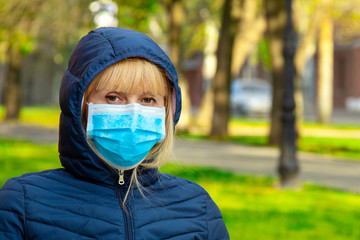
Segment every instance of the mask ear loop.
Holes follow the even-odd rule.
[[[81,106],[81,121],[82,121],[81,123],[83,132],[85,139],[88,143],[91,147],[91,145],[88,139],[87,132],[88,116],[88,107],[90,104],[90,103],[86,101],[84,105],[85,98],[84,100],[84,96],[82,97]],[[86,121],[86,123],[84,127],[83,120],[84,118]],[[87,107],[87,109],[84,109],[82,108]],[[87,115],[85,116],[82,115]]]
[[[81,106],[81,112],[82,112],[84,105],[84,96],[82,97]],[[89,102],[86,101],[85,103],[88,105],[89,105]]]

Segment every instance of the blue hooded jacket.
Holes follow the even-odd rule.
[[[117,28],[100,28],[91,32],[82,38],[73,51],[63,78],[60,93],[60,103],[61,111],[59,133],[59,146],[60,160],[63,168],[28,174],[8,180],[0,190],[0,239],[35,239],[39,240],[64,239],[140,239],[146,240],[175,239],[212,239],[217,240],[229,238],[221,213],[206,191],[196,184],[170,175],[159,173],[157,169],[140,168],[138,178],[143,187],[145,198],[135,186],[130,193],[124,207],[122,203],[128,187],[131,171],[125,171],[125,185],[118,185],[118,174],[103,162],[88,145],[82,129],[81,120],[82,98],[87,87],[96,75],[111,65],[128,57],[143,57],[165,69],[174,89],[174,124],[178,121],[181,109],[181,95],[177,80],[177,73],[172,63],[158,45],[145,35],[134,31]]]

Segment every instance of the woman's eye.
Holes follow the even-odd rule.
[[[143,97],[142,102],[146,104],[151,104],[156,102],[157,101],[153,98],[144,98]]]
[[[111,96],[106,96],[106,99],[112,102],[115,102],[119,100],[119,97],[110,95]]]

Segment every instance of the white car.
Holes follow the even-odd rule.
[[[271,110],[272,100],[272,88],[270,83],[264,80],[254,79],[234,79],[231,84],[230,103],[231,110],[232,114],[257,115],[269,115]]]

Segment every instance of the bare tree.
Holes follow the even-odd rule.
[[[296,69],[296,75],[294,81],[294,97],[296,105],[295,111],[297,128],[297,132],[301,134],[302,130],[301,128],[304,118],[304,105],[302,89],[302,82],[304,74],[305,67],[308,60],[315,54],[316,50],[316,40],[317,34],[319,27],[319,23],[321,16],[321,7],[317,4],[311,1],[303,2],[305,1],[296,1],[294,8],[297,11],[294,11],[295,18],[297,18],[297,28],[299,39],[299,43],[296,50],[296,54],[294,60],[295,65]],[[309,11],[308,9],[313,9],[313,11]]]
[[[319,122],[324,123],[329,121],[332,113],[333,103],[333,54],[334,50],[333,43],[333,21],[329,18],[323,18],[320,25],[319,41],[318,62],[318,91],[317,95],[318,113],[318,118]]]
[[[183,77],[181,64],[182,62],[182,31],[185,21],[184,4],[182,0],[170,0],[166,1],[163,1],[163,3],[166,7],[168,11],[168,16],[170,21],[169,28],[170,35],[169,38],[169,45],[170,51],[169,56],[175,67],[178,72],[179,80],[179,85],[182,90],[182,113],[179,122],[177,126],[177,130],[183,131],[187,131],[190,123],[191,117],[191,109],[190,100],[187,83]]]
[[[14,0],[10,1],[4,0],[0,0],[0,13],[2,17],[2,24],[0,30],[0,41],[5,50],[5,62],[8,67],[7,75],[5,78],[5,105],[6,113],[5,120],[18,120],[21,107],[21,72],[25,56],[31,53],[41,46],[47,43],[52,46],[53,54],[61,55],[69,51],[64,50],[77,41],[80,35],[84,34],[81,27],[84,22],[89,26],[91,21],[91,16],[89,11],[83,11],[87,8],[89,1],[65,0],[67,1],[53,0],[35,0],[31,1],[23,0]],[[59,58],[63,59],[63,55]]]
[[[236,35],[234,39],[231,64],[231,78],[235,78],[238,74],[246,58],[260,40],[266,27],[266,23],[263,10],[262,12],[261,0],[244,0],[242,4],[238,7],[241,7],[241,13],[237,28]],[[214,88],[211,87],[207,89],[200,108],[196,117],[195,124],[196,129],[208,133],[211,128],[211,120],[213,116],[214,104]]]
[[[269,138],[269,144],[280,144],[282,126],[281,121],[282,108],[281,108],[283,92],[283,85],[284,61],[282,53],[283,49],[284,41],[283,43],[284,30],[286,22],[286,7],[285,0],[279,0],[277,1],[265,1],[265,5],[267,22],[267,32],[269,40],[272,70],[272,75],[273,95],[271,115],[271,122]]]
[[[39,30],[39,23],[36,18],[39,13],[38,8],[44,4],[44,0],[30,1],[17,0],[11,1],[6,1],[2,0],[0,6],[0,13],[2,17],[2,27],[0,30],[1,41],[5,46],[6,57],[5,60],[7,62],[8,68],[7,75],[5,79],[5,90],[4,94],[5,98],[5,107],[6,111],[5,120],[15,120],[19,118],[20,107],[21,107],[20,77],[24,56],[30,53],[34,49],[35,37]]]
[[[224,8],[217,53],[217,69],[214,80],[214,109],[212,121],[211,136],[214,137],[226,137],[228,134],[228,122],[230,113],[229,108],[229,99],[231,75],[232,50],[233,52],[234,41],[238,27],[238,22],[240,18],[240,12],[243,1],[239,0],[226,0]]]
[[[265,30],[266,26],[266,22],[264,12],[262,8],[261,1],[257,0],[244,0],[244,2],[241,10],[242,14],[241,14],[237,33],[236,33],[233,52],[232,61],[232,78],[237,77],[246,59],[249,54],[259,42]]]

